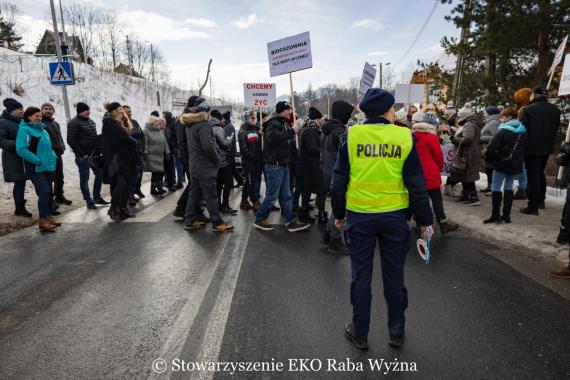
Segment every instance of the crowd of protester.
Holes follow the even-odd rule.
[[[341,137],[355,121],[357,108],[346,101],[333,101],[330,117],[326,117],[314,107],[309,108],[307,116],[298,118],[287,101],[279,101],[271,115],[246,110],[241,116],[241,128],[235,129],[230,111],[223,113],[210,107],[205,99],[193,95],[178,118],[170,112],[151,111],[143,126],[133,119],[131,107],[114,102],[106,102],[101,134],[97,133],[96,122],[90,118],[90,106],[81,102],[76,103],[76,116],[68,122],[66,141],[54,116],[54,107],[47,102],[39,108],[32,106],[26,108],[14,98],[3,99],[4,110],[0,119],[0,144],[5,182],[12,182],[16,216],[31,217],[24,195],[26,181],[31,181],[38,196],[39,230],[52,232],[62,224],[53,219],[59,214],[59,205],[73,203],[64,196],[63,155],[68,144],[75,156],[81,190],[87,209],[94,210],[103,205],[109,205],[108,215],[114,222],[137,216],[132,209],[145,195],[141,189],[143,173],[150,173],[150,195],[158,197],[183,188],[173,216],[184,220],[184,228],[191,231],[205,228],[211,222],[213,232],[233,231],[233,225],[223,220],[238,213],[237,208],[255,213],[254,227],[265,232],[275,229],[268,216],[271,212],[280,211],[290,232],[306,231],[314,221],[325,226],[322,241],[332,253],[348,254],[341,232],[335,226],[333,212],[327,212],[326,203]],[[545,171],[549,156],[554,152],[556,135],[560,125],[560,110],[548,100],[545,87],[521,89],[514,94],[514,107],[488,106],[482,116],[469,103],[458,109],[451,104],[440,114],[432,104],[420,109],[414,106],[396,111],[393,124],[409,129],[414,136],[432,209],[443,235],[460,227],[445,215],[443,195],[451,196],[461,183],[461,194],[456,201],[466,206],[480,206],[479,192],[492,197],[491,215],[483,223],[511,223],[513,200],[528,200],[527,206],[520,209],[523,214],[537,216],[545,206],[546,182]],[[558,242],[565,245],[570,241],[570,207],[565,205]],[[447,182],[442,187],[442,171],[445,165],[442,147],[453,143],[455,153],[449,167]],[[570,162],[570,145],[565,144],[557,161],[566,168]],[[240,205],[231,205],[231,192],[241,186]],[[479,191],[476,187],[481,171],[486,172],[487,186]],[[101,196],[102,184],[109,184],[111,197],[110,203]],[[553,276],[568,278],[569,269],[552,271]],[[262,178],[265,183],[265,195],[261,194]],[[92,189],[88,184],[92,173],[94,179]],[[237,157],[241,157],[241,170],[238,170]]]

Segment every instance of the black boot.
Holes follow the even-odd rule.
[[[478,206],[481,204],[479,200],[477,191],[472,192],[468,193],[468,200],[461,203],[468,206]]]
[[[511,211],[514,197],[514,193],[511,189],[510,191],[505,191],[504,194],[503,216],[503,220],[507,223],[511,223]]]
[[[15,216],[32,217],[32,214],[25,208],[26,200],[24,200],[24,201],[16,203],[16,208],[14,214]]]
[[[151,182],[150,193],[152,195],[160,195],[158,188],[159,182]]]
[[[313,223],[317,220],[316,219],[310,216],[310,212],[308,210],[304,210],[302,208],[299,214],[299,220],[304,223]]]
[[[484,224],[497,223],[502,223],[503,221],[500,214],[500,209],[502,201],[502,192],[492,192],[492,216],[489,218],[483,221]]]

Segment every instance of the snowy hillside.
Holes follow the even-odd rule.
[[[130,105],[133,111],[133,117],[143,125],[151,111],[156,110],[162,111],[171,110],[172,97],[180,97],[182,91],[170,86],[162,86],[139,79],[119,74],[101,71],[89,65],[74,62],[74,68],[76,79],[76,84],[68,87],[71,117],[75,117],[75,104],[80,101],[88,104],[91,108],[91,117],[96,123],[99,134],[101,130],[101,123],[104,112],[103,102],[107,100]],[[41,58],[0,48],[0,99],[11,97],[17,99],[26,107],[33,105],[38,107],[45,102],[49,102],[53,104],[56,110],[56,120],[60,123],[65,140],[67,131],[61,88],[50,84],[48,64],[53,58]],[[70,174],[70,179],[77,176],[77,169],[73,161],[73,155],[69,147],[64,154],[65,172]],[[162,107],[157,106],[157,91],[159,91]],[[2,170],[0,165],[0,175]]]

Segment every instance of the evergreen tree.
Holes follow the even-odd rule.
[[[11,49],[18,51],[23,45],[20,42],[23,38],[17,34],[15,30],[15,21],[14,17],[17,10],[16,5],[9,3],[0,4],[0,42],[1,46],[6,46]]]

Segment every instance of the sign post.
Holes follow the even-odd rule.
[[[570,95],[570,54],[566,55],[562,73],[559,87],[558,96]],[[566,135],[565,141],[566,143],[570,142],[570,122],[569,122]],[[560,167],[557,179],[560,180],[562,179],[563,171],[564,171],[563,167]]]
[[[56,52],[58,57],[59,64],[65,63],[67,62],[63,62],[62,54],[61,49],[61,43],[59,34],[57,26],[57,20],[55,10],[54,1],[50,0],[51,13],[55,37],[56,48]],[[62,94],[65,112],[66,120],[68,121],[71,119],[70,114],[69,103],[66,85],[64,83],[62,86]],[[50,73],[51,75],[51,64],[50,66]],[[54,77],[50,75],[50,79]]]
[[[554,59],[550,69],[548,73],[550,74],[549,80],[547,85],[547,89],[549,88],[554,75],[555,70],[562,60],[567,43],[568,38],[568,34],[562,42],[556,51]]]
[[[364,66],[363,73],[360,81],[359,94],[361,98],[365,95],[368,90],[373,87],[374,82],[376,74],[376,70],[373,66],[366,62]]]
[[[295,123],[295,107],[293,83],[291,72],[307,69],[312,67],[312,59],[310,37],[309,31],[303,33],[267,43],[268,56],[270,72],[271,77],[285,74],[289,74],[291,97],[291,101],[293,112],[293,119]]]

